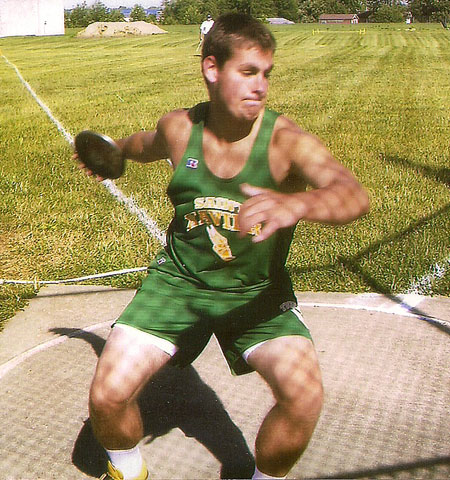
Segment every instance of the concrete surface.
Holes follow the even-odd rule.
[[[450,342],[450,299],[413,296],[391,297],[375,294],[298,293],[299,304],[314,337],[322,367],[326,396],[324,410],[309,448],[288,478],[450,479],[450,385],[449,376]],[[93,438],[88,419],[87,396],[91,377],[111,324],[134,295],[134,291],[90,286],[52,286],[43,288],[27,309],[17,314],[0,334],[0,395],[2,406],[0,413],[0,479],[76,479],[97,477],[104,471],[105,459],[102,450]],[[141,399],[145,430],[142,450],[148,464],[151,479],[249,478],[253,470],[253,445],[259,424],[273,402],[269,390],[256,374],[232,378],[213,338],[201,356],[185,370],[167,368],[149,384]]]

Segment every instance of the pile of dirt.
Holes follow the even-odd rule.
[[[153,24],[142,21],[137,21],[135,22],[96,22],[89,25],[83,30],[78,33],[78,36],[83,38],[104,37],[121,37],[134,35],[139,36],[168,33],[168,32]]]

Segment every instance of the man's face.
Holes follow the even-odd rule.
[[[261,50],[259,47],[248,47],[246,48],[235,48],[232,56],[221,68],[217,68],[215,90],[217,94],[216,98],[230,114],[239,120],[252,121],[256,119],[261,111],[264,107],[268,91],[268,81],[270,73],[273,67],[273,52]]]

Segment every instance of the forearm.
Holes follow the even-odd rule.
[[[294,206],[293,207],[299,220],[335,225],[340,225],[349,223],[367,213],[369,209],[369,199],[367,193],[357,182],[352,181],[344,182],[333,183],[326,187],[292,194]]]

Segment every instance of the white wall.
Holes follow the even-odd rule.
[[[64,9],[63,0],[0,0],[0,37],[13,36],[40,35],[57,35],[64,34]]]

